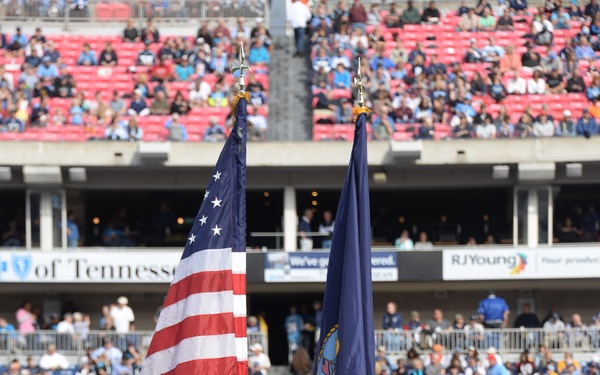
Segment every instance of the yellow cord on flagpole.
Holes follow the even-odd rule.
[[[354,116],[354,120],[355,122],[359,114],[364,113],[367,115],[371,114],[372,111],[369,108],[365,107],[355,107],[351,109]]]
[[[230,107],[232,114],[235,116],[238,103],[241,98],[245,98],[248,103],[250,100],[250,95],[249,93],[245,91],[241,91],[236,94],[235,95],[232,100]]]

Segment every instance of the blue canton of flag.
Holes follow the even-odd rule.
[[[183,375],[194,374],[217,375],[247,375],[246,302],[246,266],[245,259],[246,217],[245,206],[247,101],[244,97],[239,99],[236,109],[236,121],[234,129],[226,142],[213,172],[202,203],[161,311],[142,371],[142,375]]]
[[[315,362],[314,375],[367,375],[374,374],[375,364],[372,292],[370,217],[367,156],[366,114],[362,113],[357,116],[354,142],[350,161],[336,216],[336,224],[330,253],[321,324],[321,335],[318,346],[317,358]]]

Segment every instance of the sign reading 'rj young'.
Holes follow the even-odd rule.
[[[479,248],[460,250],[443,250],[443,280],[500,280],[523,279],[565,279],[600,278],[600,248],[594,248],[578,247],[574,248],[562,247],[563,248],[529,249],[517,249],[495,250]]]
[[[327,270],[329,258],[329,253],[292,253],[281,252],[277,253],[267,253],[265,259],[265,282],[326,282]],[[371,256],[372,276],[372,281],[398,281],[398,270],[397,253],[393,252],[373,252]]]
[[[60,283],[79,282],[102,283],[118,282],[137,283],[169,283],[172,279],[179,260],[179,255],[175,252],[158,251],[154,252],[74,252],[70,253],[58,252],[0,252],[0,282],[51,282]]]

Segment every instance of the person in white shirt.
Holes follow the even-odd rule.
[[[526,94],[527,90],[527,85],[525,79],[521,77],[516,69],[512,70],[513,75],[512,79],[508,81],[507,86],[507,93],[515,95],[522,95]]]
[[[254,131],[255,139],[253,140],[265,140],[266,138],[267,125],[267,121],[265,117],[259,113],[259,110],[257,106],[252,106],[252,114],[249,114],[247,118],[248,122],[250,122]]]
[[[288,7],[287,19],[290,25],[294,30],[294,34],[296,49],[295,57],[303,57],[306,29],[306,24],[312,17],[311,12],[307,5],[298,0],[292,0],[292,4]]]
[[[113,340],[109,337],[103,337],[103,346],[93,351],[90,357],[95,363],[102,360],[104,356],[113,364],[117,364],[121,362],[123,354],[121,350],[113,346]]]
[[[113,319],[114,326],[116,332],[121,334],[129,332],[130,325],[135,319],[134,314],[132,310],[128,305],[128,298],[122,296],[117,299],[117,305],[113,306],[110,311],[110,315]]]
[[[434,248],[432,242],[428,240],[428,236],[426,232],[421,232],[419,236],[419,241],[417,241],[414,245],[414,249],[417,250],[433,250]]]
[[[271,363],[269,358],[263,351],[263,347],[260,343],[256,343],[252,345],[251,344],[250,349],[254,354],[248,359],[248,364],[251,374],[258,374],[267,375],[267,370],[271,368]]]
[[[199,107],[204,107],[207,105],[207,101],[209,97],[212,92],[211,86],[207,82],[202,79],[202,77],[198,77],[190,86],[189,97],[190,104],[192,108]]]
[[[489,139],[496,138],[496,134],[497,130],[490,117],[486,117],[483,124],[478,124],[476,128],[476,132],[477,138],[484,139]]]
[[[68,334],[74,334],[75,332],[73,322],[73,318],[72,314],[68,313],[65,313],[63,321],[59,322],[57,325],[56,329],[57,333]]]
[[[527,83],[527,90],[528,94],[532,95],[537,94],[544,94],[545,92],[546,86],[546,82],[541,78],[541,74],[539,70],[535,70],[533,74],[532,78],[529,79]]]
[[[52,371],[64,369],[68,369],[70,366],[65,356],[57,352],[54,344],[48,345],[47,353],[42,356],[40,360],[39,365],[40,369],[47,371]]]

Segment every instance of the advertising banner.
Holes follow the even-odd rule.
[[[267,253],[265,257],[265,282],[325,282],[327,274],[327,267],[329,259],[329,253],[323,252],[319,253],[299,252],[292,253],[284,252]],[[397,252],[372,252],[371,258],[372,272],[372,280],[378,282],[398,280],[398,273]]]
[[[443,250],[443,280],[496,280],[531,279],[567,279],[600,278],[600,250],[596,248],[577,247],[573,248],[564,247],[563,248],[525,249],[507,249],[498,250],[477,248],[456,250]]]

